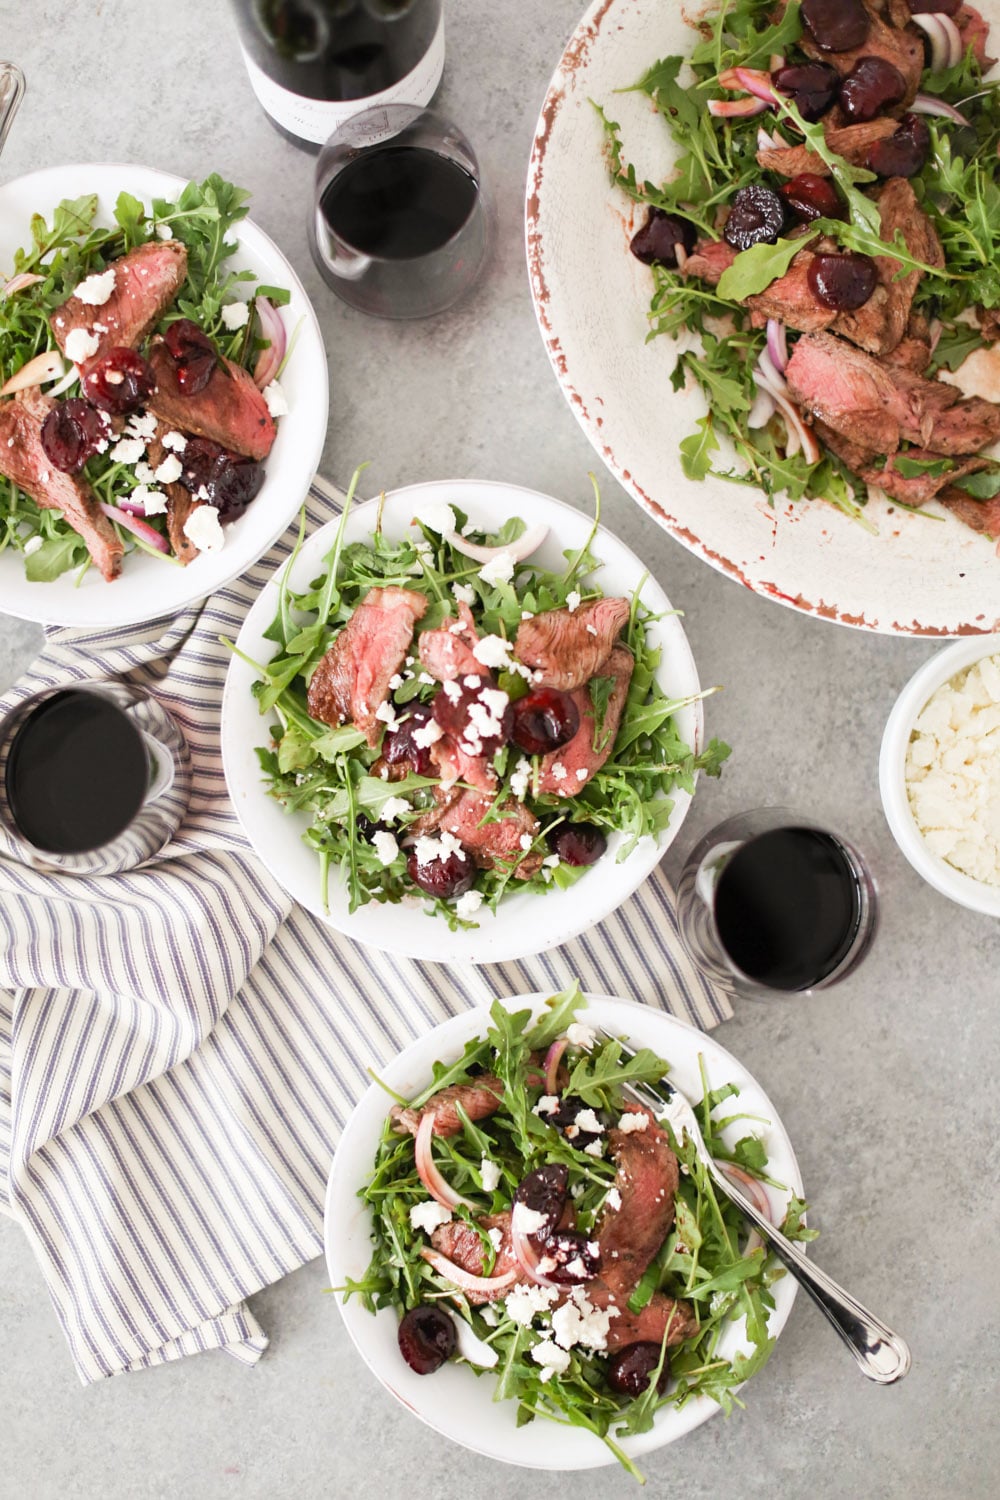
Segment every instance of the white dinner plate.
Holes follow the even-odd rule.
[[[772,509],[761,492],[719,480],[689,481],[681,469],[679,445],[707,409],[700,390],[672,391],[675,344],[664,336],[645,343],[653,275],[629,253],[629,240],[647,213],[611,185],[596,102],[621,124],[626,160],[634,163],[640,180],[665,181],[675,156],[665,124],[642,93],[623,93],[661,57],[689,54],[697,34],[685,20],[703,8],[652,0],[594,0],[566,47],[541,110],[528,176],[526,209],[528,265],[537,318],[556,376],[572,409],[600,456],[636,501],[682,544],[722,573],[771,599],[826,620],[881,632],[937,636],[1000,630],[1000,566],[993,542],[952,517],[934,522],[879,502],[869,506],[865,517],[879,528],[877,536],[826,503],[777,501]],[[1000,20],[1000,0],[977,0],[978,9],[996,25]]]
[[[346,1302],[338,1295],[342,1317],[360,1354],[387,1390],[430,1427],[461,1445],[495,1459],[532,1468],[560,1470],[592,1468],[616,1462],[612,1454],[594,1434],[540,1420],[516,1427],[517,1402],[493,1402],[494,1375],[477,1376],[465,1365],[447,1364],[432,1376],[418,1377],[403,1361],[396,1342],[397,1314],[392,1308],[370,1315],[356,1297]],[[630,1001],[590,995],[579,1018],[655,1051],[671,1064],[670,1080],[694,1102],[701,1097],[698,1056],[702,1057],[711,1089],[733,1081],[741,1090],[733,1108],[762,1118],[728,1125],[722,1136],[730,1145],[749,1132],[762,1137],[769,1159],[768,1174],[801,1197],[804,1192],[793,1148],[770,1100],[746,1068],[710,1037],[670,1015]],[[325,1242],[327,1265],[333,1288],[363,1277],[371,1257],[371,1217],[357,1195],[370,1174],[390,1100],[384,1090],[374,1083],[350,1116],[335,1155],[326,1197]],[[387,1087],[408,1098],[428,1085],[434,1061],[451,1062],[460,1056],[467,1040],[483,1035],[489,1024],[488,1007],[480,1007],[447,1021],[411,1045],[379,1074]],[[632,1459],[684,1436],[720,1409],[710,1398],[701,1395],[681,1409],[662,1408],[650,1432],[618,1441]],[[788,1319],[798,1288],[794,1278],[785,1275],[773,1287],[775,1306],[769,1317],[769,1333],[776,1338]],[[742,1320],[731,1325],[720,1342],[719,1352],[728,1359],[749,1348]],[[538,994],[504,999],[504,1008],[542,1010],[546,997]],[[790,1195],[772,1188],[767,1190],[779,1222]],[[752,1390],[743,1399],[752,1407]]]
[[[417,898],[392,906],[372,902],[349,915],[347,891],[338,875],[331,875],[329,913],[322,908],[318,856],[301,841],[309,815],[286,813],[266,791],[254,747],[267,745],[269,718],[261,716],[251,690],[256,674],[236,655],[228,670],[222,709],[222,754],[228,786],[238,816],[253,848],[279,883],[302,905],[351,938],[390,953],[433,961],[487,963],[513,960],[555,947],[608,916],[636,889],[656,865],[682,823],[691,797],[678,790],[670,823],[658,840],[643,839],[624,863],[614,862],[621,837],[612,835],[607,852],[572,888],[539,894],[515,893],[504,898],[496,915],[482,907],[476,929],[451,932],[442,918],[427,915]],[[403,535],[418,508],[433,501],[457,505],[487,532],[497,531],[508,517],[520,515],[530,524],[547,523],[550,535],[533,556],[546,568],[564,567],[563,551],[583,546],[591,530],[590,519],[562,502],[533,491],[496,482],[452,480],[410,486],[387,495],[382,528],[390,538]],[[667,697],[682,698],[699,691],[697,672],[683,628],[658,583],[648,576],[642,587],[642,600],[662,618],[649,624],[647,638],[663,650],[657,680]],[[593,577],[605,594],[632,596],[646,572],[638,557],[601,527],[592,548],[605,565]],[[277,612],[280,571],[260,593],[236,641],[240,651],[253,660],[265,664],[277,649],[263,634]],[[299,592],[321,571],[321,559],[329,550],[337,522],[331,522],[310,537],[296,560],[290,583]],[[686,743],[698,752],[703,745],[703,716],[700,702],[679,710],[675,718]],[[371,501],[354,509],[345,528],[348,543],[372,536],[378,501]]]
[[[242,516],[225,526],[226,545],[218,551],[200,554],[186,568],[136,550],[127,557],[120,577],[108,584],[94,567],[87,570],[78,586],[74,570],[46,583],[27,581],[22,556],[9,547],[0,557],[0,611],[33,621],[86,628],[124,626],[175,614],[223,586],[258,560],[284,531],[299,508],[321,458],[328,417],[327,363],[318,321],[297,275],[273,241],[249,220],[240,221],[233,233],[239,247],[228,265],[237,270],[251,269],[262,283],[288,288],[292,300],[280,311],[290,336],[298,326],[298,337],[281,380],[290,412],[279,420],[276,441],[266,461],[264,487]],[[98,193],[97,223],[111,224],[115,200],[123,190],[149,204],[153,197],[174,199],[186,184],[182,178],[133,164],[79,164],[45,169],[0,185],[0,273],[10,274],[15,249],[30,242],[31,214],[42,213],[48,220],[59,200]]]

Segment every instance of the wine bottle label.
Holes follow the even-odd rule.
[[[322,145],[344,121],[369,108],[390,103],[425,105],[431,100],[441,80],[445,56],[444,19],[442,14],[435,36],[423,57],[409,73],[389,88],[359,99],[344,101],[319,100],[301,96],[286,89],[267,76],[243,48],[243,54],[252,87],[261,106],[276,123],[299,139]]]

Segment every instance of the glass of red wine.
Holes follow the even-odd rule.
[[[187,810],[191,786],[191,759],[181,731],[164,706],[141,688],[121,680],[96,684],[82,683],[37,693],[20,703],[0,725],[0,855],[47,873],[95,876],[121,873],[135,868],[158,854],[175,834]]]
[[[856,968],[870,948],[878,921],[876,884],[857,850],[843,838],[793,810],[776,808],[750,811],[719,824],[697,844],[686,860],[676,891],[680,936],[699,967],[726,991],[745,996],[808,995],[840,981]]]
[[[490,254],[493,236],[493,212],[482,185],[478,162],[469,142],[456,126],[433,110],[392,103],[368,109],[344,122],[323,147],[317,164],[314,196],[308,224],[309,247],[322,277],[342,300],[365,313],[392,319],[414,319],[437,314],[454,305],[478,281]]]

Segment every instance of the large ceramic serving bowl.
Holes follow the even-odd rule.
[[[279,421],[276,441],[265,463],[266,478],[262,490],[241,517],[225,526],[226,545],[218,551],[200,554],[188,567],[135,550],[127,557],[120,577],[109,584],[91,567],[78,583],[73,570],[48,583],[28,582],[20,554],[10,547],[0,555],[0,611],[35,621],[86,628],[119,627],[170,616],[214,592],[256,562],[286,528],[300,506],[321,457],[328,416],[328,386],[325,350],[316,317],[296,273],[273,241],[249,220],[242,220],[234,233],[239,246],[230,263],[233,269],[251,269],[262,283],[288,288],[292,298],[281,314],[290,333],[299,330],[281,381],[290,412]],[[95,192],[99,198],[97,223],[110,224],[116,198],[124,190],[149,205],[152,197],[174,199],[185,185],[181,178],[133,164],[75,165],[49,168],[0,185],[0,273],[9,274],[16,248],[30,242],[30,219],[37,212],[48,218],[60,200]]]
[[[370,1315],[357,1298],[338,1298],[345,1324],[362,1358],[389,1393],[440,1434],[481,1454],[518,1465],[551,1470],[585,1469],[615,1462],[609,1451],[593,1433],[541,1420],[517,1427],[517,1403],[492,1401],[495,1377],[488,1372],[478,1377],[467,1366],[447,1364],[432,1377],[417,1376],[403,1362],[396,1343],[397,1314],[392,1308]],[[790,1190],[802,1196],[801,1177],[790,1141],[763,1089],[737,1060],[710,1037],[667,1014],[636,1003],[603,996],[589,996],[579,1018],[655,1051],[671,1063],[671,1081],[691,1098],[700,1099],[699,1056],[703,1061],[710,1089],[733,1081],[740,1089],[738,1107],[755,1117],[751,1130],[763,1139],[769,1158],[769,1173],[787,1188],[768,1190],[779,1221]],[[325,1247],[332,1287],[363,1277],[371,1256],[371,1217],[357,1195],[370,1174],[390,1099],[384,1089],[373,1084],[350,1117],[335,1156],[326,1197]],[[398,1094],[411,1098],[430,1082],[433,1062],[457,1060],[468,1040],[483,1035],[490,1022],[486,1006],[452,1018],[415,1042],[379,1074],[384,1084]],[[651,1432],[619,1441],[632,1459],[684,1436],[720,1410],[710,1398],[701,1395],[679,1410],[671,1407],[659,1410]],[[777,1338],[790,1313],[798,1287],[794,1279],[785,1275],[773,1286],[775,1305],[769,1317],[769,1333]],[[748,1347],[742,1320],[728,1326],[719,1344],[720,1356],[730,1358]],[[536,994],[504,1000],[505,1009],[542,1011],[546,997]],[[723,1136],[732,1144],[748,1131],[746,1120],[728,1126]]]
[[[680,827],[691,798],[678,790],[669,824],[657,840],[643,838],[624,862],[615,860],[622,837],[612,835],[606,854],[572,888],[537,894],[517,892],[504,897],[495,915],[483,907],[477,915],[478,928],[451,932],[441,918],[427,914],[417,898],[392,906],[372,902],[350,914],[346,887],[331,876],[328,911],[322,905],[318,855],[301,840],[309,821],[307,814],[287,814],[266,791],[254,747],[267,744],[269,719],[261,716],[251,691],[256,675],[247,662],[234,655],[227,677],[222,712],[222,751],[228,785],[239,819],[256,852],[279,882],[298,902],[347,936],[387,952],[441,962],[491,963],[515,960],[555,947],[594,925],[620,906],[651,872]],[[382,515],[383,532],[390,537],[404,535],[415,513],[432,501],[457,505],[487,532],[497,531],[508,517],[517,516],[549,526],[548,536],[534,556],[544,568],[565,567],[563,552],[583,546],[591,530],[589,518],[562,502],[526,489],[487,481],[443,481],[407,487],[387,495]],[[663,652],[656,678],[667,697],[681,699],[699,691],[697,672],[683,628],[661,587],[648,576],[640,560],[608,531],[600,527],[592,548],[605,565],[592,577],[605,594],[632,596],[641,585],[643,602],[660,617],[649,625],[647,638]],[[244,623],[236,645],[244,656],[264,665],[275,653],[275,644],[264,635],[277,610],[280,572],[264,589]],[[299,592],[320,573],[337,524],[333,522],[313,534],[301,550],[291,574],[291,588]],[[371,538],[379,506],[374,500],[351,511],[345,532],[348,543]],[[703,718],[700,702],[678,710],[675,718],[685,742],[697,751],[703,746]]]
[[[646,344],[652,272],[630,255],[627,241],[646,215],[611,185],[596,102],[621,124],[626,153],[641,179],[664,181],[674,157],[666,128],[644,94],[614,92],[632,85],[658,58],[690,52],[696,34],[687,21],[701,9],[657,0],[594,0],[568,44],[545,99],[531,156],[526,208],[529,273],[538,321],[556,375],[572,410],[605,463],[647,513],[698,556],[731,578],[769,598],[818,617],[881,632],[938,635],[990,632],[1000,628],[1000,566],[992,543],[951,517],[937,523],[878,502],[867,509],[877,535],[822,502],[768,504],[762,493],[718,480],[689,481],[682,472],[678,446],[707,408],[699,390],[672,391],[675,345],[663,336]],[[978,7],[993,22],[1000,22],[999,0],[986,0]]]

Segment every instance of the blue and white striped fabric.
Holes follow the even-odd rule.
[[[670,889],[658,874],[612,919],[564,948],[524,962],[461,971],[396,959],[355,945],[295,906],[247,848],[226,792],[218,746],[219,711],[228,655],[218,637],[235,634],[257,591],[290,550],[290,534],[259,565],[196,610],[128,632],[50,631],[45,652],[0,709],[43,687],[121,674],[155,691],[180,723],[193,752],[195,779],[191,811],[178,837],[157,861],[129,875],[89,879],[44,876],[0,859],[0,1208],[20,1223],[31,1241],[83,1383],[220,1346],[248,1364],[258,1360],[267,1342],[245,1299],[321,1252],[323,1191],[332,1153],[347,1115],[370,1081],[367,1074],[440,1020],[497,995],[558,988],[578,976],[586,990],[633,996],[709,1028],[728,1016],[728,1003],[690,966],[679,944]],[[310,527],[330,519],[340,498],[319,481],[308,501]]]

